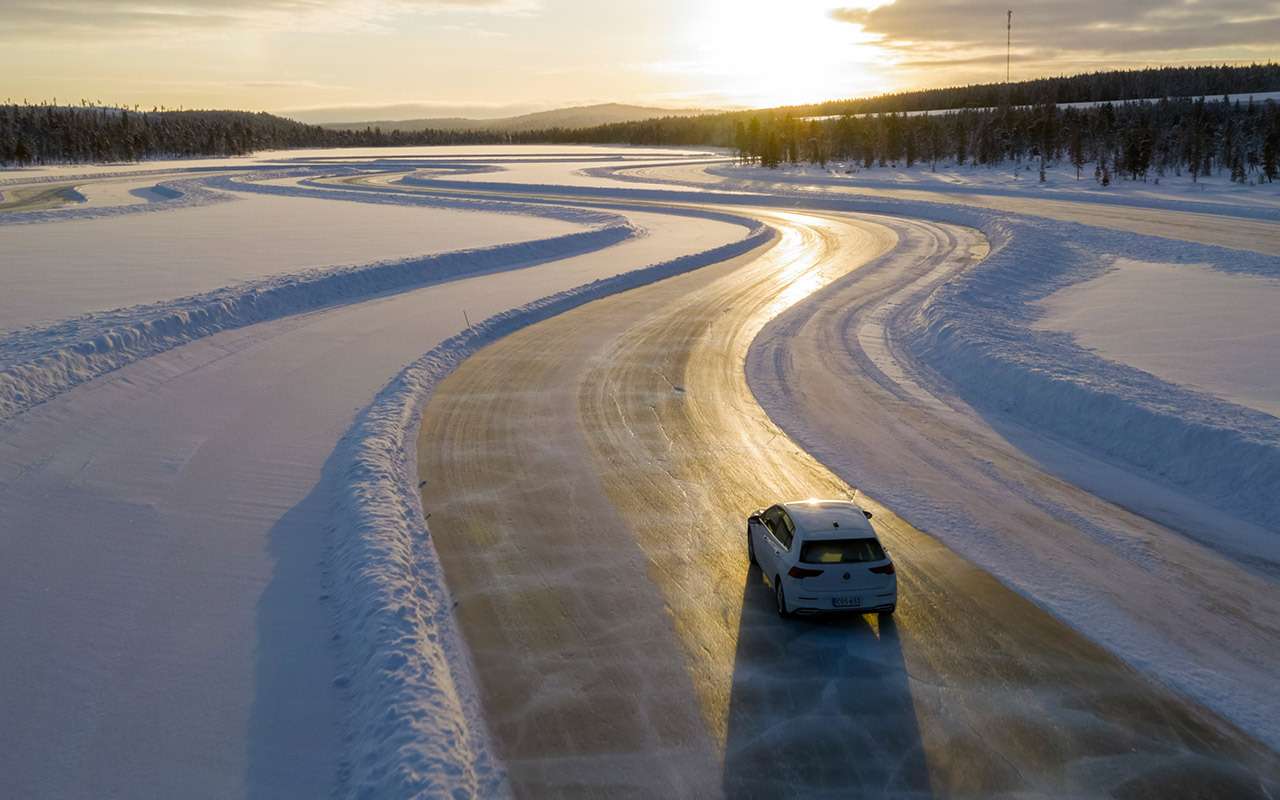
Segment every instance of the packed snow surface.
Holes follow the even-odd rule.
[[[1275,277],[1226,274],[1205,265],[1160,263],[1123,258],[1101,276],[1063,288],[1038,303],[1045,313],[1034,329],[1070,333],[1079,344],[1105,358],[1139,368],[1172,383],[1193,387],[1280,418],[1280,269]]]
[[[919,390],[894,387],[924,407],[958,405],[1047,471],[1115,504],[1108,517],[1092,518],[1072,509],[1017,473],[1004,476],[991,461],[947,465],[959,474],[989,476],[996,499],[955,491],[956,481],[893,475],[890,469],[859,470],[865,459],[807,434],[787,396],[760,382],[775,362],[748,368],[766,408],[816,456],[1026,595],[1141,669],[1196,698],[1269,743],[1280,741],[1272,695],[1274,649],[1266,637],[1251,637],[1237,624],[1222,638],[1170,632],[1171,625],[1212,625],[1227,613],[1213,587],[1252,587],[1252,602],[1231,606],[1265,629],[1280,569],[1280,419],[1190,381],[1226,365],[1237,378],[1257,354],[1241,343],[1276,327],[1273,319],[1227,315],[1210,298],[1191,337],[1211,331],[1221,346],[1212,354],[1188,349],[1185,369],[1174,375],[1086,345],[1076,335],[1040,325],[1046,297],[1102,278],[1124,261],[1156,262],[1173,268],[1213,273],[1194,288],[1221,292],[1235,277],[1267,285],[1280,276],[1280,234],[1272,186],[1124,183],[1113,192],[1057,174],[1061,190],[1011,178],[1001,187],[996,170],[974,170],[980,177],[939,188],[926,167],[916,167],[913,180],[895,181],[896,170],[870,170],[850,176],[794,168],[779,170],[686,164],[619,170],[619,176],[704,189],[703,202],[733,201],[711,190],[758,192],[758,202],[891,215],[968,226],[984,233],[992,250],[981,263],[884,303],[880,349],[898,356],[888,367],[875,363],[891,379],[908,365]],[[1006,514],[1023,502],[1072,524],[1088,545],[1063,557],[1009,526],[998,533],[968,512],[989,502]],[[1195,584],[1175,603],[1135,589],[1161,573],[1170,581]],[[1146,286],[1155,311],[1186,307],[1177,281]],[[1111,329],[1141,342],[1143,314],[1125,314],[1109,303]],[[1129,510],[1162,524],[1158,538],[1146,533],[1116,535]],[[916,454],[909,436],[898,430],[883,446]],[[841,327],[842,335],[862,341],[865,330]],[[1141,579],[1124,576],[1136,564]]]
[[[15,332],[3,338],[22,358],[123,358],[97,377],[60,390],[0,423],[0,605],[0,708],[0,771],[14,796],[488,796],[502,789],[502,768],[492,759],[471,693],[466,659],[451,631],[451,607],[403,466],[417,406],[431,383],[403,369],[429,353],[437,367],[481,340],[476,332],[499,332],[586,299],[732,255],[763,242],[760,226],[728,215],[580,209],[485,201],[449,209],[470,232],[431,239],[437,209],[422,198],[355,198],[344,192],[277,185],[268,195],[245,184],[226,208],[264,200],[287,216],[289,208],[411,213],[425,233],[409,258],[331,267],[331,250],[303,241],[322,257],[301,268],[169,301],[154,284],[147,303]],[[200,236],[209,206],[191,210],[187,223],[163,228],[171,251],[182,254],[186,235]],[[103,224],[174,218],[176,210],[113,216]],[[10,231],[75,230],[91,221],[14,226]],[[523,226],[535,239],[482,246]],[[128,349],[150,335],[160,349]],[[102,330],[101,336],[75,346],[84,330]],[[252,264],[258,253],[245,247],[237,257]]]
[[[629,172],[632,168],[644,168],[654,165],[671,163],[670,156],[660,159],[634,159],[580,164],[577,169],[566,171],[563,165],[554,163],[519,165],[499,165],[495,172],[474,171],[453,176],[458,180],[468,180],[478,182],[508,182],[522,184],[554,184],[562,186],[616,186],[616,181],[607,176],[614,167],[626,166]],[[661,184],[650,184],[654,188],[661,188]],[[451,177],[446,174],[438,177]]]
[[[811,192],[799,173],[765,185],[777,173],[687,164],[670,170],[641,165],[642,182],[658,182],[671,173],[734,174],[735,180],[700,185],[769,193],[772,197],[669,191],[669,201],[827,208],[920,218],[979,228],[993,246],[986,261],[933,287],[908,314],[897,308],[891,346],[905,348],[929,374],[932,390],[967,403],[1008,433],[1012,425],[1037,434],[1035,445],[1021,439],[1018,445],[1057,473],[1083,482],[1090,490],[1161,520],[1196,541],[1178,543],[1178,553],[1194,552],[1201,542],[1215,549],[1215,571],[1238,574],[1242,563],[1273,575],[1280,564],[1280,548],[1268,531],[1276,526],[1274,497],[1280,487],[1280,429],[1274,418],[1086,350],[1067,335],[1037,329],[1038,301],[1058,290],[1097,277],[1118,259],[1146,257],[1186,266],[1206,263],[1237,276],[1268,277],[1278,274],[1271,243],[1250,241],[1249,226],[1271,226],[1274,213],[1265,202],[1213,202],[1138,194],[1096,196],[1084,190],[1048,205],[1037,195],[1043,189],[1014,187],[995,194],[1002,202],[994,207],[971,203],[971,186],[958,191],[873,190],[839,194]],[[1149,543],[1116,541],[1105,526],[1081,518],[1079,523],[1105,554],[1073,574],[1070,592],[1058,585],[1063,577],[1032,556],[1018,552],[1025,543],[1004,540],[964,523],[929,494],[883,489],[901,514],[926,520],[930,528],[994,573],[1133,663],[1206,703],[1268,741],[1280,740],[1264,702],[1269,673],[1259,670],[1258,651],[1241,645],[1239,658],[1195,660],[1229,672],[1230,679],[1207,679],[1202,669],[1183,667],[1187,651],[1160,639],[1168,618],[1135,616],[1122,604],[1107,605],[1108,581],[1123,571],[1106,569],[1107,542],[1143,560]],[[1179,235],[1202,235],[1207,230],[1262,253],[1180,241]],[[597,197],[661,197],[647,187],[605,190],[584,187],[577,191]],[[468,180],[494,188],[516,187],[500,174],[474,175]],[[1001,489],[1049,509],[1049,501],[1016,494],[1035,491],[1009,483]],[[1200,566],[1193,554],[1169,568],[1177,576]],[[1191,209],[1197,229],[1181,228]],[[1073,458],[1079,449],[1093,454],[1092,460]],[[1103,229],[1075,220],[1104,220]],[[603,175],[617,168],[590,168]],[[1222,553],[1239,563],[1221,563]]]
[[[262,151],[250,156],[139,162],[128,164],[78,165],[46,165],[16,168],[0,168],[0,187],[42,180],[64,180],[105,175],[152,174],[170,174],[180,171],[199,171],[255,168],[264,165],[349,163],[400,158],[416,161],[444,159],[449,160],[468,158],[482,162],[503,162],[513,160],[540,160],[555,156],[566,161],[617,160],[632,158],[669,158],[677,156],[696,156],[719,155],[713,148],[630,147],[611,145],[458,145],[454,146],[385,148],[341,148]],[[584,164],[577,164],[568,169],[578,169]]]
[[[352,789],[360,796],[393,787],[398,795],[443,792],[494,797],[506,788],[487,745],[462,642],[452,625],[452,604],[420,505],[414,449],[417,420],[430,391],[462,360],[493,339],[600,297],[732,257],[767,242],[773,233],[765,225],[742,220],[750,233],[739,240],[640,269],[592,281],[493,316],[438,345],[408,367],[382,391],[340,444],[334,459],[346,467],[335,506],[338,529],[348,535],[339,538],[334,562],[344,586],[339,613],[341,636],[358,644],[349,653],[340,685],[352,688],[355,699]],[[386,770],[394,770],[395,780],[387,780]]]
[[[234,201],[165,211],[32,225],[0,225],[0,277],[6,289],[0,296],[0,332],[86,313],[168,299],[216,289],[235,282],[316,267],[366,263],[419,256],[440,251],[523,241],[575,232],[582,228],[565,220],[408,206],[378,206],[295,197],[288,198],[236,193]]]
[[[983,261],[969,267],[944,244],[958,235],[917,221],[940,210],[923,208],[906,220],[883,218],[899,235],[899,247],[766,327],[753,345],[746,368],[750,385],[770,415],[807,450],[862,490],[1143,671],[1206,704],[1272,745],[1280,741],[1274,697],[1274,659],[1280,640],[1269,620],[1280,614],[1280,540],[1261,526],[1239,521],[1237,514],[1265,518],[1275,504],[1277,428],[1257,415],[1082,351],[1066,334],[1036,331],[1037,293],[1106,268],[1091,255],[1122,246],[1124,240],[1071,227],[1057,239],[1051,227],[1010,219],[972,217],[994,247]],[[1161,526],[1080,491],[1055,474],[1167,523]],[[1161,243],[1134,239],[1131,249],[1160,253]]]
[[[1079,180],[1072,166],[1059,164],[1048,167],[1045,182],[1038,181],[1038,165],[1030,162],[1002,167],[943,163],[936,170],[923,163],[910,168],[895,166],[865,168],[854,164],[841,164],[820,168],[809,166],[787,166],[780,169],[722,164],[705,167],[689,164],[673,169],[681,180],[700,170],[734,184],[741,181],[791,188],[827,188],[890,193],[900,197],[927,200],[955,195],[957,203],[972,195],[1041,200],[1067,200],[1083,203],[1238,216],[1280,222],[1280,184],[1233,184],[1225,174],[1205,175],[1194,181],[1188,175],[1152,175],[1144,180],[1129,180],[1117,175],[1106,188],[1093,179],[1094,164],[1086,164]],[[923,193],[918,195],[908,194],[914,189]]]
[[[265,153],[253,158],[0,172],[0,187],[63,180],[85,191],[88,206],[0,218],[0,399],[8,403],[0,420],[0,709],[0,771],[14,796],[475,795],[502,791],[501,767],[489,751],[448,598],[420,512],[411,458],[415,413],[436,380],[488,338],[594,297],[740,253],[767,240],[768,231],[734,214],[746,202],[904,216],[978,228],[993,246],[987,261],[937,284],[887,325],[892,346],[910,354],[931,391],[1044,436],[1036,457],[1062,468],[1062,453],[1086,451],[1117,478],[1095,492],[1112,498],[1142,480],[1176,493],[1209,541],[1270,554],[1280,517],[1280,422],[1274,414],[1276,257],[1252,241],[1280,218],[1274,190],[1170,181],[1104,195],[1060,171],[1046,188],[1018,180],[981,189],[1004,205],[972,203],[976,181],[954,171],[904,189],[905,177],[759,171],[720,166],[657,167],[681,151],[559,146]],[[1090,605],[1089,634],[1268,736],[1276,734],[1191,665],[1146,661],[1128,649],[1125,623]],[[980,540],[971,552],[1003,579],[1050,608],[1060,595],[1035,559],[1004,559],[1018,543]],[[1235,229],[1239,250],[1142,235],[1171,208],[1205,215],[1199,224]],[[940,512],[928,496],[904,492],[894,509],[908,518]],[[525,196],[474,200],[433,193],[432,185]],[[734,206],[725,212],[661,212],[654,201]],[[1133,219],[1112,230],[1077,223],[1098,212]],[[94,205],[95,181],[109,176],[141,203],[109,191]],[[1102,562],[1078,575],[1104,589],[1110,573]],[[607,180],[631,164],[646,187]],[[364,187],[333,182],[367,174],[386,179]],[[812,191],[862,183],[857,193]]]

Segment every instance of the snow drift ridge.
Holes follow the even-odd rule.
[[[1034,330],[1032,325],[1042,312],[1032,304],[1061,288],[1099,276],[1119,257],[1178,264],[1206,264],[1225,272],[1280,278],[1280,260],[1261,254],[950,203],[868,196],[817,194],[798,189],[789,193],[772,184],[769,195],[756,195],[745,202],[764,205],[896,215],[973,227],[987,236],[993,250],[983,263],[939,287],[897,334],[914,355],[977,409],[1002,414],[1030,428],[1088,448],[1251,523],[1280,533],[1280,506],[1273,501],[1280,492],[1280,419],[1162,379],[1141,370],[1101,358],[1079,346],[1069,334]],[[670,192],[669,197],[709,203],[731,203],[738,199],[727,192],[759,190],[758,184],[727,168],[712,168],[713,174],[734,176],[707,193]],[[663,191],[638,189],[636,195],[661,196]],[[611,173],[626,180],[625,168]]]
[[[76,318],[46,328],[18,330],[0,338],[0,421],[11,417],[78,384],[132,362],[213,333],[390,291],[401,291],[433,282],[498,270],[512,269],[586,253],[619,243],[640,233],[621,217],[610,217],[610,221],[593,229],[557,237],[364,265],[319,269],[255,280],[195,296]]]
[[[974,406],[1010,416],[1030,428],[1084,445],[1269,530],[1280,531],[1280,507],[1273,501],[1280,489],[1280,419],[1186,387],[1171,384],[1138,369],[1107,360],[1081,348],[1069,334],[1031,329],[1041,312],[1033,303],[1061,288],[1097,276],[1120,256],[1179,263],[1207,262],[1220,269],[1256,274],[1280,274],[1280,264],[1266,257],[1127,234],[1115,234],[1038,220],[991,218],[981,226],[992,242],[992,253],[984,263],[936,289],[923,304],[902,338],[920,359],[954,385]]]

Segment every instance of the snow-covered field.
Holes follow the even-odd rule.
[[[979,214],[977,224],[993,241],[993,254],[980,267],[939,287],[922,307],[907,342],[972,404],[1103,455],[1218,508],[1228,516],[1273,530],[1280,526],[1280,510],[1274,502],[1280,474],[1280,419],[1228,403],[1191,386],[1181,385],[1082,348],[1069,334],[1054,334],[1033,326],[1044,312],[1036,302],[1062,288],[1097,277],[1118,258],[1159,260],[1181,266],[1209,264],[1231,276],[1242,275],[1273,281],[1280,276],[1280,261],[1273,257],[1040,221]],[[1228,331],[1217,336],[1230,338],[1243,333],[1232,315],[1200,323]],[[1127,506],[1160,515],[1144,498],[1118,496]],[[1280,329],[1262,333],[1264,342],[1280,343]],[[1248,357],[1236,347],[1232,359]],[[1142,317],[1130,315],[1134,327]]]
[[[84,198],[81,208],[124,206],[143,203],[170,202],[183,196],[181,190],[168,186],[153,179],[123,179],[114,180],[91,181],[84,184],[78,190]]]
[[[626,166],[628,170],[633,168],[672,163],[668,156],[660,158],[617,160],[610,162],[579,164],[577,169],[566,171],[563,165],[555,163],[516,165],[515,170],[509,165],[498,165],[497,171],[484,173],[475,172],[456,175],[454,179],[481,182],[508,182],[520,184],[547,184],[565,186],[616,186],[616,181],[610,179],[605,171],[620,166]],[[649,188],[662,188],[662,184],[651,184]]]
[[[160,212],[17,226],[0,224],[0,263],[4,263],[5,292],[0,295],[0,333],[35,324],[46,324],[77,315],[209,291],[241,281],[313,268],[409,258],[448,250],[495,245],[560,235],[582,230],[582,226],[555,219],[411,206],[385,206],[235,193],[232,201]]]
[[[361,429],[384,405],[369,405],[404,367],[473,324],[529,306],[529,316],[726,256],[758,241],[760,231],[724,215],[617,213],[473,202],[467,212],[422,206],[422,199],[375,203],[257,194],[223,204],[103,219],[103,225],[140,222],[156,226],[116,268],[135,270],[140,306],[20,332],[7,340],[27,363],[67,349],[82,359],[125,352],[97,379],[63,381],[45,400],[0,423],[1,562],[0,699],[7,723],[0,729],[0,771],[14,796],[316,796],[373,786],[395,795],[430,788],[489,793],[501,784],[468,696],[465,655],[449,644],[448,604],[404,629],[388,627],[406,574],[413,576],[412,595],[426,603],[444,590],[426,555],[409,562],[376,556],[392,525],[413,524],[376,503],[377,492],[404,488],[388,464],[367,461],[373,438]],[[305,266],[312,268],[174,301],[164,280],[191,236],[207,240],[208,265],[230,279]],[[259,200],[275,205],[278,226],[307,226],[299,241],[309,262],[263,238],[240,248],[229,222],[202,232],[205,213],[254,205]],[[162,337],[176,329],[179,339],[133,354],[128,340],[109,334],[75,344],[80,324]],[[425,385],[396,393],[399,447]],[[32,276],[23,293],[55,298],[69,275],[54,271],[43,286]],[[368,264],[370,247],[407,247],[411,261]],[[17,236],[46,227],[71,235],[87,220],[9,227]],[[342,216],[381,211],[363,234]],[[330,268],[336,251],[366,261],[345,271]],[[217,235],[230,239],[231,267],[216,259]],[[469,250],[446,261],[434,254],[466,245]],[[584,286],[549,308],[544,298]],[[260,232],[273,221],[238,220]],[[157,327],[152,312],[176,305]],[[364,253],[346,240],[364,235]],[[450,353],[479,341],[473,333]],[[190,277],[216,286],[216,275]]]
[[[1187,386],[1280,419],[1280,269],[1271,277],[1223,273],[1207,265],[1158,263],[1132,259],[1117,259],[1112,268],[1101,276],[1063,288],[1038,303],[1046,311],[1033,328],[1070,333],[1080,345],[1109,360],[1128,364],[1175,384]]]
[[[87,203],[0,219],[0,605],[0,772],[13,796],[320,796],[334,793],[501,792],[502,772],[489,747],[415,490],[411,449],[416,412],[434,383],[464,356],[501,333],[598,296],[743,252],[769,238],[742,205],[798,206],[916,218],[979,229],[992,246],[985,261],[911,295],[910,311],[881,319],[884,343],[917,364],[922,396],[969,409],[1040,467],[1167,526],[1160,532],[1216,548],[1212,577],[1196,576],[1190,546],[1108,539],[1106,525],[1080,522],[1093,561],[1063,559],[1056,572],[1026,555],[1026,543],[946,521],[952,494],[885,490],[895,509],[1088,635],[1274,744],[1280,739],[1263,698],[1265,642],[1203,658],[1189,645],[1175,652],[1191,663],[1166,663],[1152,632],[1118,611],[1107,583],[1147,558],[1151,574],[1184,574],[1203,583],[1175,605],[1198,625],[1212,612],[1199,599],[1241,563],[1269,609],[1280,574],[1280,316],[1280,196],[1274,188],[1175,179],[1101,189],[1058,169],[1047,184],[982,170],[756,170],[694,163],[719,153],[584,147],[502,147],[269,153],[254,158],[0,172],[0,188],[55,180],[75,183]],[[1001,489],[1034,506],[1034,486],[1006,482]],[[458,186],[493,190],[494,198],[458,198]],[[1145,626],[1161,609],[1150,602],[1136,618]],[[662,211],[661,200],[704,208]],[[780,420],[779,395],[762,399]],[[1104,563],[1112,545],[1124,569]]]
[[[707,156],[708,148],[653,148],[585,145],[491,145],[481,146],[459,145],[455,146],[390,148],[356,148],[261,151],[251,156],[138,162],[129,164],[79,165],[46,165],[0,170],[0,187],[19,185],[38,180],[55,181],[72,180],[84,177],[121,176],[136,174],[166,175],[181,172],[254,168],[266,165],[330,164],[393,159],[403,159],[415,161],[472,159],[481,162],[497,162],[559,158],[567,162],[580,162],[574,169],[589,165],[591,161],[619,161],[631,159],[669,159],[687,156]]]
[[[1280,184],[1243,185],[1231,183],[1225,175],[1208,175],[1195,182],[1188,176],[1152,176],[1144,182],[1115,178],[1109,187],[1103,187],[1093,180],[1093,164],[1085,165],[1079,181],[1070,165],[1053,165],[1046,172],[1046,182],[1039,183],[1037,165],[1029,162],[1010,169],[970,165],[940,164],[936,172],[924,163],[911,168],[832,165],[825,169],[808,166],[789,166],[774,170],[764,168],[723,165],[707,167],[704,171],[732,185],[839,190],[926,200],[954,195],[952,202],[963,202],[976,196],[1041,201],[1071,201],[1103,207],[1112,206],[1234,216],[1270,221],[1280,221]],[[684,176],[699,168],[691,166],[677,168]],[[1029,213],[1037,213],[1035,206],[1029,206]]]

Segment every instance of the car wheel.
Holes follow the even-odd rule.
[[[784,590],[779,576],[774,578],[775,590],[775,595],[778,615],[784,619],[792,615],[788,609]]]
[[[888,609],[878,612],[878,616],[881,618],[891,617],[894,613],[896,609],[896,605],[888,608]]]
[[[750,566],[758,566],[758,563],[754,549],[754,546],[750,530],[748,527],[747,536],[747,552]]]

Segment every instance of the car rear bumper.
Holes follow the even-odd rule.
[[[893,610],[896,606],[897,593],[895,589],[886,593],[860,593],[856,592],[828,593],[808,593],[798,592],[791,603],[793,612],[804,613],[838,612],[867,613]],[[848,605],[847,600],[859,600],[859,605]]]

